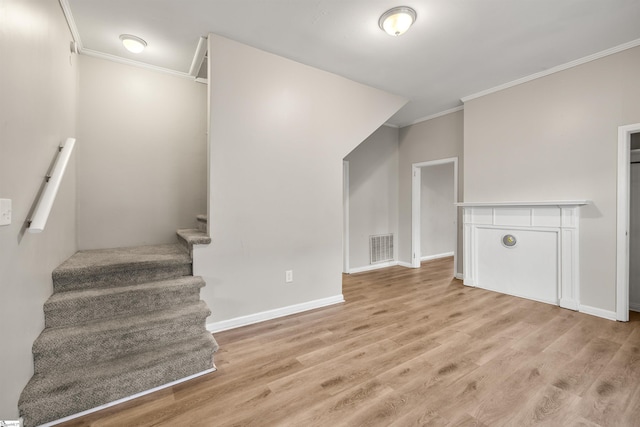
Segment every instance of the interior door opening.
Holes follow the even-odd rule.
[[[617,242],[616,255],[616,320],[625,322],[629,320],[630,298],[631,294],[630,281],[630,274],[636,274],[635,269],[631,272],[630,265],[630,260],[635,261],[635,259],[630,259],[630,250],[634,249],[634,256],[637,256],[638,249],[630,247],[631,237],[631,188],[632,184],[631,179],[632,159],[638,155],[632,153],[632,139],[633,141],[633,149],[640,148],[638,141],[640,130],[640,123],[618,127],[618,140],[617,215],[616,238]],[[638,243],[638,239],[634,239],[634,246]],[[638,197],[634,197],[634,203],[637,202]],[[634,222],[638,221],[634,217]],[[636,174],[634,171],[634,180]]]
[[[453,275],[457,277],[458,219],[458,209],[455,204],[458,200],[458,185],[457,181],[458,171],[457,158],[449,158],[440,160],[412,164],[412,267],[419,268],[422,261],[451,256],[454,257],[454,268]]]
[[[629,192],[629,229],[628,233],[629,239],[629,310],[637,312],[640,312],[640,261],[640,220],[640,133],[630,134],[630,151]]]

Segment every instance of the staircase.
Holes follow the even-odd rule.
[[[33,344],[34,374],[22,393],[18,405],[26,427],[35,426],[75,414],[200,373],[214,369],[213,354],[218,347],[212,335],[207,332],[205,320],[212,313],[198,294],[205,283],[202,278],[192,276],[192,249],[194,244],[211,242],[206,234],[196,229],[177,230],[180,243],[78,252],[53,271],[54,293],[44,305],[45,329]]]

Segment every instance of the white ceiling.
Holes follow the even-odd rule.
[[[640,39],[640,0],[217,0],[60,0],[70,8],[83,49],[121,57],[184,73],[188,73],[200,37],[210,32],[409,98],[410,102],[389,121],[401,126],[460,105],[463,97],[600,52],[625,43]],[[399,37],[388,36],[378,28],[378,18],[385,10],[398,5],[412,6],[417,12],[417,21],[407,33]],[[134,34],[146,40],[149,46],[141,55],[131,54],[124,49],[118,37],[123,33]]]

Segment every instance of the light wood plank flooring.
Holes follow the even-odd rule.
[[[469,287],[451,278],[452,258],[426,262],[420,270],[396,267],[344,277],[344,293],[347,303],[216,334],[221,349],[216,355],[217,372],[67,423],[65,427],[92,426],[522,426],[535,424],[559,426],[639,426],[640,418],[640,317],[633,312],[631,323],[614,322],[531,301]]]

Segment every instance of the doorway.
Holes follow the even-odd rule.
[[[454,277],[457,271],[457,262],[458,232],[457,225],[458,217],[456,204],[458,200],[458,157],[444,159],[412,164],[412,268],[419,268],[422,260],[432,259],[454,255]]]
[[[631,233],[638,233],[638,222],[635,218],[631,224],[631,212],[635,213],[636,208],[632,211],[632,201],[639,204],[640,189],[637,196],[631,199],[632,177],[631,166],[632,156],[632,136],[635,141],[638,137],[633,137],[634,134],[640,133],[640,123],[622,126],[618,128],[618,175],[617,198],[617,250],[616,256],[617,260],[616,275],[616,320],[625,322],[629,320],[630,298],[630,274],[634,274],[634,299],[636,292],[636,274],[638,274],[637,286],[640,286],[640,271],[636,272],[636,266],[630,272],[630,263],[631,249],[635,255],[640,251],[640,239],[634,239],[633,247],[630,247]],[[634,171],[633,176],[636,180],[640,179],[638,175],[639,171]],[[640,288],[637,295],[640,296]]]
[[[640,133],[633,133],[630,138],[630,182],[629,190],[630,194],[629,203],[629,286],[629,310],[639,312],[640,310],[640,263],[636,261],[640,259]]]

